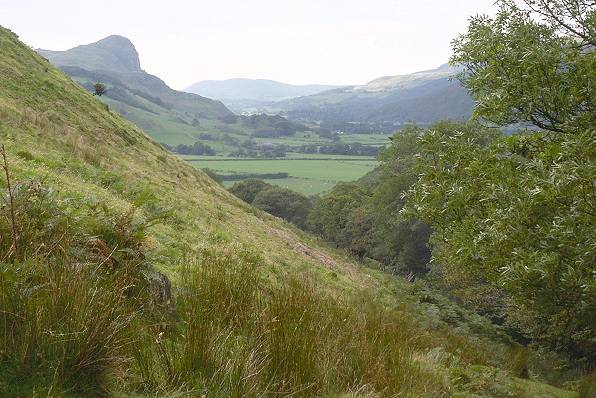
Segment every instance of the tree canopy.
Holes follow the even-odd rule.
[[[404,201],[402,196],[417,179],[415,167],[417,153],[421,150],[417,138],[425,131],[415,126],[408,126],[395,134],[391,139],[391,143],[381,153],[379,157],[381,165],[369,176],[355,183],[345,183],[339,184],[317,202],[309,216],[309,227],[315,232],[358,256],[372,258],[380,262],[386,270],[395,273],[424,275],[428,269],[427,264],[430,258],[430,252],[427,246],[430,230],[428,224],[415,219],[409,219],[400,214]]]
[[[248,203],[260,209],[294,224],[299,227],[304,228],[306,224],[307,217],[311,209],[312,204],[309,198],[301,194],[288,189],[272,185],[257,179],[248,179],[235,184],[229,189],[231,193]]]
[[[582,1],[527,0],[524,7],[502,0],[496,17],[479,16],[471,19],[468,32],[455,40],[453,62],[464,66],[461,79],[476,101],[475,119],[488,127],[475,124],[434,126],[420,136],[421,153],[418,159],[419,180],[407,194],[406,213],[426,221],[433,227],[433,255],[442,268],[446,279],[462,297],[473,303],[480,301],[477,286],[484,286],[496,293],[491,299],[495,307],[504,308],[506,321],[538,341],[593,363],[596,337],[593,316],[596,305],[596,241],[594,236],[596,210],[595,181],[596,173],[595,116],[596,58],[594,49],[595,8]],[[513,124],[526,130],[511,136],[501,135],[495,127],[509,127]]]
[[[94,91],[93,95],[102,96],[107,90],[107,88],[105,84],[101,83],[96,83],[93,85]]]

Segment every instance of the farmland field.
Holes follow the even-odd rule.
[[[313,155],[301,154],[293,154],[301,159],[229,159],[202,157],[182,157],[195,167],[201,169],[208,168],[221,175],[257,173],[263,174],[268,173],[288,173],[288,178],[278,179],[264,179],[269,183],[285,187],[309,195],[321,193],[330,189],[339,182],[353,181],[363,176],[377,166],[378,162],[374,158],[349,156],[329,155],[322,159],[320,155],[310,158],[304,158]],[[224,186],[229,187],[236,181],[225,181]]]
[[[230,147],[220,142],[209,141],[204,143],[212,146],[218,154],[213,156],[179,155],[198,169],[210,169],[222,176],[256,174],[266,174],[287,173],[289,177],[270,179],[261,177],[264,181],[309,195],[318,194],[327,191],[339,182],[345,182],[357,180],[376,167],[378,163],[374,156],[365,156],[313,153],[287,152],[284,158],[238,158],[228,156]],[[327,138],[322,138],[313,133],[298,133],[291,137],[278,137],[272,138],[252,137],[253,141],[263,144],[278,145],[282,144],[296,149],[304,145],[329,145],[335,142]],[[342,134],[335,143],[348,144],[359,143],[366,146],[381,147],[387,143],[390,135],[384,134]],[[228,136],[239,140],[247,138],[239,135],[229,134]],[[224,179],[224,186],[229,187],[236,182]]]
[[[348,144],[356,143],[360,143],[364,145],[378,146],[382,146],[386,144],[389,140],[389,138],[394,134],[345,134],[341,136],[340,141],[342,143],[350,143]]]

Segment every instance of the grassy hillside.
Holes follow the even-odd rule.
[[[525,374],[533,354],[512,343],[503,331],[426,290],[422,285],[409,283],[360,265],[272,217],[241,203],[208,177],[172,155],[22,43],[10,32],[0,27],[0,141],[5,145],[11,188],[4,175],[0,180],[4,199],[0,221],[0,396],[335,396],[420,396],[573,397],[571,393],[541,383],[513,377]],[[530,375],[542,373],[531,365]]]
[[[255,138],[255,135],[272,133],[281,135],[280,140],[285,143],[285,140],[293,138],[291,132],[305,130],[304,126],[290,122],[280,117],[263,115],[248,117],[235,115],[220,103],[197,95],[170,90],[166,85],[154,76],[148,75],[160,83],[158,91],[151,86],[144,85],[146,79],[141,79],[142,84],[138,84],[135,79],[131,87],[126,79],[131,73],[123,75],[113,72],[93,71],[71,66],[61,66],[62,70],[92,93],[94,83],[101,82],[107,85],[107,93],[100,98],[127,119],[138,125],[159,142],[174,146],[181,144],[191,144],[198,141],[209,145],[220,154],[225,154],[239,149],[244,141]],[[140,75],[147,75],[141,71]]]

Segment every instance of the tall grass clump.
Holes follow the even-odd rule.
[[[120,278],[111,279],[109,283],[92,269],[61,261],[51,261],[44,263],[38,262],[19,264],[19,269],[15,270],[12,265],[2,264],[0,268],[0,282],[3,287],[0,296],[0,336],[4,366],[12,368],[10,376],[15,385],[22,384],[26,387],[44,387],[68,390],[73,389],[90,396],[103,393],[108,381],[124,376],[128,360],[125,347],[133,340],[129,326],[136,313],[126,302],[123,294],[126,286]],[[16,395],[25,393],[15,391]]]
[[[176,297],[176,322],[166,327],[155,327],[138,347],[136,366],[142,376],[137,388],[145,392],[164,393],[163,385],[168,385],[171,390],[184,386],[187,392],[219,397],[316,396],[330,394],[369,394],[383,396],[440,396],[444,391],[443,382],[421,368],[412,355],[417,346],[416,327],[397,312],[385,308],[370,295],[364,294],[355,299],[332,296],[307,279],[296,277],[280,284],[267,280],[261,270],[263,260],[254,251],[235,244],[223,243],[205,250],[193,261],[183,267],[181,284]]]
[[[251,344],[245,343],[251,336],[261,301],[258,273],[260,258],[252,251],[236,244],[225,244],[215,248],[205,248],[196,259],[181,268],[180,273],[182,281],[176,293],[176,312],[168,324],[154,324],[149,328],[144,341],[139,341],[136,347],[136,367],[140,377],[136,388],[146,392],[163,392],[168,389],[177,389],[183,386],[189,391],[208,391],[219,396],[246,396],[247,391],[254,391],[256,385],[251,385],[251,374],[257,374],[253,368],[259,360]]]
[[[9,204],[0,207],[0,345],[0,396],[57,395],[66,394],[92,396],[105,394],[110,384],[125,377],[131,356],[129,348],[137,332],[131,327],[147,300],[141,270],[145,267],[141,247],[141,234],[128,215],[111,215],[107,209],[99,210],[65,198],[59,198],[55,192],[38,181],[24,181],[16,184],[13,190],[4,189],[4,202]]]

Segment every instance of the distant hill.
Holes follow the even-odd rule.
[[[256,120],[237,116],[222,103],[196,94],[173,90],[159,78],[142,70],[137,52],[132,42],[125,37],[113,35],[94,43],[78,46],[66,51],[36,50],[43,56],[89,90],[93,91],[93,84],[100,81],[108,86],[106,94],[102,98],[118,112],[144,129],[159,141],[172,145],[195,143],[201,134],[211,134],[212,139],[235,143],[223,135],[228,134],[243,136],[266,132],[271,134],[290,135],[304,127],[276,117],[262,116]],[[215,144],[220,150],[233,149],[234,144]]]
[[[76,65],[89,70],[107,70],[117,72],[142,72],[137,51],[131,41],[123,36],[113,35],[91,44],[78,46],[66,51],[55,51],[39,49],[36,51],[47,58],[53,63],[57,65]]]
[[[271,106],[270,110],[285,112],[290,119],[304,121],[317,121],[332,125],[344,123],[361,124],[371,124],[390,131],[409,122],[425,125],[444,119],[460,120],[469,118],[475,103],[458,81],[452,78],[459,71],[447,65],[443,65],[437,69],[405,75],[381,77],[361,86],[352,86],[327,91],[312,95],[277,102]]]
[[[63,69],[72,76],[80,77],[80,73],[90,77],[88,71],[108,78],[113,83],[117,82],[123,84],[128,88],[141,91],[161,99],[167,107],[189,112],[196,116],[211,119],[222,118],[233,114],[222,103],[196,95],[173,90],[157,77],[149,74],[141,69],[138,53],[130,40],[121,36],[113,35],[91,44],[78,46],[66,51],[53,51],[41,49],[37,51],[53,64]]]
[[[188,87],[184,91],[220,100],[232,109],[240,111],[253,107],[258,107],[267,103],[316,94],[321,92],[339,88],[344,86],[330,85],[293,85],[271,80],[261,79],[252,79],[237,78],[225,80],[208,80],[195,83]]]
[[[405,75],[381,77],[361,86],[292,85],[269,80],[234,79],[222,81],[205,81],[193,84],[183,92],[171,89],[160,79],[142,70],[137,52],[132,42],[125,37],[113,35],[94,43],[78,46],[66,51],[37,50],[45,57],[91,91],[94,82],[103,82],[109,86],[103,99],[118,112],[144,129],[160,141],[171,145],[192,144],[205,134],[211,134],[211,140],[220,152],[233,152],[248,135],[286,136],[308,129],[301,124],[317,122],[328,131],[375,132],[391,132],[409,122],[427,125],[442,119],[462,120],[470,117],[474,104],[467,92],[453,77],[458,71],[447,65],[431,70]],[[282,114],[294,122],[282,120],[278,117],[260,116],[257,120],[235,115],[226,105],[237,112]]]
[[[460,70],[451,66],[448,64],[444,64],[435,69],[412,73],[413,74],[390,76],[386,76],[375,79],[363,86],[356,87],[357,91],[376,92],[389,91],[399,89],[413,88],[430,81],[441,79],[449,78],[457,74]]]

